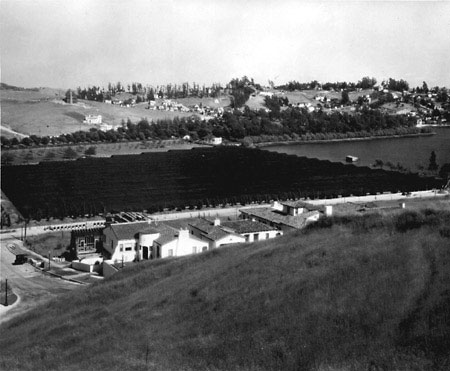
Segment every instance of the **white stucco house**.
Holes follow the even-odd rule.
[[[118,262],[122,261],[126,262],[138,260],[142,259],[143,255],[143,248],[145,245],[148,254],[148,248],[153,245],[153,241],[160,236],[160,232],[148,223],[146,222],[136,222],[111,224],[105,228],[103,232],[105,241],[104,244],[104,248],[110,255],[110,259],[114,262]]]
[[[295,201],[288,201],[274,202],[273,207],[264,207],[243,209],[239,210],[241,214],[240,217],[245,220],[251,220],[260,222],[284,231],[292,229],[300,229],[306,226],[308,223],[316,221],[323,215],[332,216],[332,206],[328,205],[320,206],[316,206],[300,200]]]
[[[237,220],[235,221],[227,221],[222,223],[223,229],[242,235],[245,239],[246,242],[253,242],[270,239],[283,235],[283,231],[279,229],[263,223],[257,221],[249,220]]]
[[[153,242],[153,247],[159,258],[176,257],[200,253],[208,250],[209,243],[191,235],[187,229],[182,229],[173,233],[167,233],[163,234],[155,240]]]
[[[209,249],[213,249],[222,246],[237,243],[241,243],[245,242],[245,237],[231,231],[225,229],[220,226],[220,220],[216,219],[212,222],[202,218],[200,218],[195,221],[189,224],[189,230],[190,234],[200,239],[200,240],[208,242]]]

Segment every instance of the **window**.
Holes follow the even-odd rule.
[[[245,237],[245,241],[248,242],[249,240],[249,235],[244,235]]]
[[[168,256],[171,256],[169,257],[173,256],[173,249],[169,249],[168,252]]]
[[[258,241],[259,239],[259,234],[255,233],[253,236],[254,241]]]
[[[119,251],[122,252],[123,252],[123,244],[119,244]]]
[[[127,247],[126,246],[125,251],[132,251],[132,247]]]

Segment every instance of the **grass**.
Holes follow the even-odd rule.
[[[70,239],[71,233],[62,231],[60,232],[48,233],[39,235],[31,236],[27,237],[28,248],[33,251],[45,257],[48,257],[50,251],[51,257],[58,257],[64,254],[68,248],[70,244]]]
[[[148,110],[146,103],[127,108],[93,101],[86,101],[80,100],[74,105],[67,104],[62,101],[63,93],[42,89],[38,92],[32,91],[19,91],[1,90],[2,116],[2,125],[22,134],[44,136],[55,136],[80,130],[88,131],[94,126],[83,123],[84,117],[89,114],[102,115],[104,122],[115,125],[120,125],[122,120],[136,122],[146,117],[151,120],[189,116],[193,113]]]
[[[96,148],[96,154],[92,157],[108,157],[114,155],[119,155],[140,154],[146,152],[160,152],[172,150],[190,149],[201,145],[185,142],[181,140],[162,140],[160,141],[153,141],[105,143],[94,143],[75,145],[70,145],[77,153],[78,157],[82,157],[87,149],[93,146]],[[48,161],[57,161],[64,160],[64,156],[65,152],[69,146],[47,146],[49,147],[33,147],[20,149],[2,150],[2,156],[9,156],[9,165],[33,164]]]
[[[43,369],[62,370],[232,370],[366,370],[370,367],[387,370],[444,370],[449,363],[450,327],[450,262],[449,239],[439,235],[437,227],[423,226],[402,233],[391,227],[389,220],[375,216],[379,223],[362,222],[359,218],[348,219],[345,223],[337,220],[329,227],[293,233],[271,241],[227,247],[191,257],[139,263],[100,283],[55,300],[2,326],[0,368],[27,370]],[[360,228],[369,223],[371,228]]]

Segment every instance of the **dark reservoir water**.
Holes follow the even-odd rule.
[[[414,172],[419,171],[419,166],[428,167],[431,153],[434,150],[436,154],[436,162],[440,166],[446,163],[450,163],[450,128],[437,127],[432,130],[437,133],[431,136],[409,137],[401,138],[379,139],[356,141],[339,142],[317,143],[310,143],[286,145],[275,145],[262,148],[266,150],[333,161],[334,162],[345,162],[345,157],[348,155],[359,157],[359,161],[353,164],[360,166],[372,166],[377,159],[381,160],[385,163],[390,162],[396,166],[398,162],[404,167]]]

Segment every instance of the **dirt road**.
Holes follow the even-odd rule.
[[[5,322],[16,316],[21,314],[57,296],[75,289],[80,288],[79,284],[63,280],[59,278],[48,276],[37,270],[29,264],[17,265],[12,264],[15,259],[15,255],[7,248],[8,244],[13,244],[20,247],[20,241],[13,239],[2,239],[0,250],[0,279],[3,281],[8,278],[8,284],[19,298],[13,305],[6,307],[0,304],[0,324]]]

